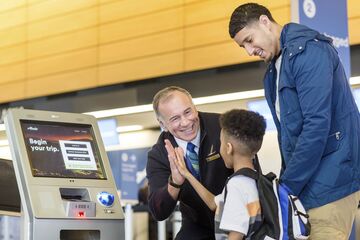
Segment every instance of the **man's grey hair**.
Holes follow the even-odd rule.
[[[180,87],[174,86],[169,86],[171,87],[167,87],[157,92],[154,97],[153,100],[152,105],[153,103],[153,109],[157,117],[160,117],[159,109],[159,105],[160,101],[164,100],[169,97],[172,93],[177,91],[183,93],[187,95],[191,101],[192,103],[192,97],[190,93],[186,90]]]

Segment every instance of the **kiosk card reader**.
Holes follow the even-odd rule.
[[[124,216],[116,189],[109,162],[106,154],[95,118],[89,115],[17,109],[9,111],[5,119],[6,130],[13,158],[15,173],[21,198],[22,216],[22,239],[31,240],[112,240],[124,239]]]

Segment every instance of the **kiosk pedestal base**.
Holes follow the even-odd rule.
[[[61,219],[34,219],[33,226],[32,237],[25,239],[28,240],[49,239],[56,240],[121,240],[125,239],[124,232],[124,220],[97,220],[81,219],[77,220]]]

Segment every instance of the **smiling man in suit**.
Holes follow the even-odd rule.
[[[185,156],[185,161],[188,169],[207,189],[215,195],[221,193],[227,178],[233,171],[226,168],[224,163],[219,153],[220,145],[220,135],[219,114],[198,112],[192,100],[190,93],[184,89],[179,87],[168,87],[161,90],[154,96],[153,107],[158,121],[163,131],[160,135],[157,142],[148,153],[147,172],[147,177],[149,181],[150,192],[149,197],[149,207],[150,211],[156,220],[160,221],[169,217],[174,210],[178,201],[180,202],[180,209],[182,216],[182,225],[176,239],[215,239],[214,230],[214,214],[200,198],[192,187],[179,172],[174,163],[175,156],[174,147],[180,147],[184,150]]]

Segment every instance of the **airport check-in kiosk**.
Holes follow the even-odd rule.
[[[124,216],[117,193],[109,162],[101,138],[96,119],[89,115],[17,109],[9,111],[5,119],[6,129],[12,153],[15,173],[21,198],[22,216],[22,239],[33,240],[112,240],[124,239]]]

